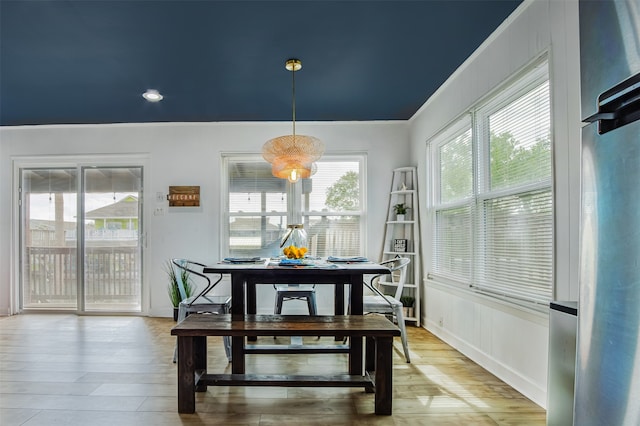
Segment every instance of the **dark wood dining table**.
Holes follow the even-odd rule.
[[[256,314],[256,284],[328,284],[335,286],[334,314],[341,315],[345,314],[344,286],[349,285],[350,315],[363,315],[363,281],[364,275],[390,274],[389,268],[372,262],[341,262],[333,264],[319,264],[308,266],[281,266],[264,263],[221,263],[210,265],[204,268],[203,272],[207,274],[229,274],[231,278],[231,291],[232,301],[231,314],[232,320],[242,321],[246,314]],[[261,353],[259,348],[247,348],[243,337],[232,337],[232,373],[242,374],[245,372],[244,353]],[[362,359],[363,348],[361,339],[352,339],[344,350],[349,352],[350,364],[349,369],[351,374],[361,374],[363,370]],[[315,348],[290,347],[285,350],[298,353],[330,351],[314,344]]]

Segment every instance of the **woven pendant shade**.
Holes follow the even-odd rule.
[[[266,142],[262,149],[263,158],[267,161],[272,164],[272,174],[276,177],[290,180],[293,172],[299,178],[309,178],[315,171],[315,163],[321,156],[324,150],[323,143],[316,137],[304,135],[286,135],[277,137]]]
[[[272,165],[272,172],[273,176],[294,182],[301,178],[307,178],[316,172],[316,166],[315,162],[320,159],[324,151],[324,144],[316,137],[304,135],[296,135],[295,130],[295,71],[301,69],[301,62],[296,59],[291,59],[286,62],[286,69],[292,72],[292,88],[293,134],[281,136],[271,139],[265,143],[262,149],[263,158]]]

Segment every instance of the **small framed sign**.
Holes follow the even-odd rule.
[[[169,207],[200,207],[200,186],[170,186],[167,198],[169,202]]]
[[[395,252],[406,252],[407,250],[407,239],[394,239],[394,244],[393,248]]]

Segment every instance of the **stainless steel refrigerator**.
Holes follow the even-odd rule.
[[[586,124],[582,130],[582,186],[580,283],[574,412],[574,425],[584,426],[589,425],[640,425],[640,120],[640,0],[579,0],[580,17],[581,96],[582,118]]]

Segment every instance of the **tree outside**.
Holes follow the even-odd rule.
[[[327,188],[326,195],[326,206],[335,211],[355,211],[359,210],[359,176],[357,172],[353,171],[349,171],[342,176],[331,186]]]
[[[471,128],[467,131],[460,135],[450,142],[440,147],[440,171],[441,175],[439,180],[441,185],[440,192],[440,201],[444,203],[464,199],[470,197],[473,192],[472,148],[471,133]]]
[[[491,190],[501,189],[544,180],[551,176],[551,164],[550,157],[551,153],[550,138],[540,139],[528,146],[518,141],[509,131],[496,134],[491,131],[490,140],[490,186]],[[467,198],[471,196],[473,192],[472,188],[473,182],[471,139],[470,130],[440,148],[441,183],[440,194],[440,202],[450,202]]]
[[[492,190],[545,180],[551,176],[551,159],[550,138],[539,139],[530,147],[518,142],[510,132],[503,132],[497,135],[492,132],[490,142],[490,166],[491,186]]]

